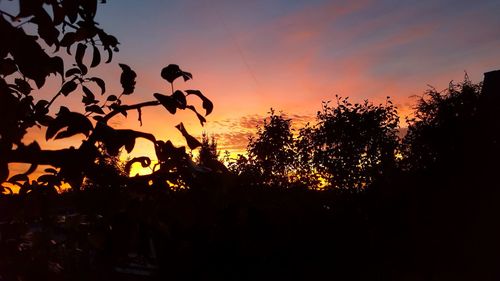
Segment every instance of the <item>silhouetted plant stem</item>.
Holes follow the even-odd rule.
[[[46,110],[47,108],[48,110],[53,103],[62,93],[60,90],[49,102],[46,106]]]
[[[154,106],[160,105],[160,101],[147,101],[149,102],[145,102],[132,105],[125,105],[121,106],[117,109],[115,109],[106,115],[104,116],[102,121],[105,123],[113,117],[119,113],[126,111],[139,109],[143,107]]]

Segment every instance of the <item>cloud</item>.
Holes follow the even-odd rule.
[[[264,122],[268,117],[268,115],[251,114],[233,118],[229,118],[218,120],[207,126],[206,131],[209,135],[213,135],[216,139],[218,144],[218,148],[223,151],[227,150],[238,153],[244,153],[246,149],[250,137],[255,137],[257,132],[257,128],[263,126]],[[315,115],[289,114],[283,113],[284,117],[292,120],[292,129],[298,129],[302,127],[307,123],[315,121]],[[278,111],[276,114],[280,114]]]

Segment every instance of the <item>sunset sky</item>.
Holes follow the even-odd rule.
[[[200,89],[215,103],[214,113],[208,116],[208,122],[203,129],[194,115],[184,112],[173,117],[163,107],[144,109],[144,125],[140,127],[135,113],[131,112],[128,119],[116,118],[111,124],[153,133],[160,139],[172,139],[179,145],[184,144],[181,135],[172,127],[182,120],[191,134],[198,135],[204,130],[217,137],[220,149],[241,152],[246,145],[247,139],[271,108],[285,113],[298,123],[313,121],[322,101],[333,100],[335,95],[349,96],[356,101],[368,99],[376,103],[384,101],[386,96],[391,96],[403,115],[408,114],[415,99],[410,96],[420,95],[431,85],[439,89],[446,88],[450,80],[461,81],[466,70],[473,82],[479,82],[484,72],[500,68],[500,1],[320,1],[264,0],[242,1],[199,0],[151,1],[110,0],[98,9],[97,20],[107,32],[116,36],[120,42],[120,52],[116,54],[112,63],[98,68],[93,73],[106,79],[109,93],[120,93],[118,63],[127,63],[138,73],[137,93],[124,99],[128,104],[153,99],[152,93],[170,93],[168,85],[160,76],[161,69],[172,62],[193,74],[194,80],[186,82],[176,81],[175,86],[180,89]],[[73,105],[79,108],[80,95],[59,100],[60,105]],[[150,144],[139,142],[136,153],[153,155]],[[49,148],[64,144],[67,139],[42,144]],[[48,86],[43,92],[49,97],[53,90]],[[35,130],[28,139],[42,133]],[[81,139],[72,140],[77,145]]]

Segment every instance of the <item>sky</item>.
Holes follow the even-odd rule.
[[[120,93],[119,75],[121,71],[117,63],[126,63],[138,73],[136,92],[124,101],[129,104],[153,99],[153,93],[170,94],[169,84],[160,77],[161,69],[172,62],[193,74],[194,79],[188,82],[176,81],[175,87],[179,89],[199,89],[214,102],[215,107],[205,127],[201,127],[194,115],[184,111],[174,117],[161,107],[143,109],[143,127],[139,126],[136,115],[132,112],[128,118],[116,118],[111,122],[115,127],[135,129],[153,133],[160,139],[172,139],[177,145],[184,145],[182,137],[173,127],[182,120],[192,135],[199,135],[204,131],[218,139],[219,149],[238,153],[244,150],[248,139],[272,107],[277,111],[282,111],[298,125],[313,121],[322,101],[334,100],[336,94],[349,97],[355,101],[369,100],[375,103],[384,102],[387,96],[391,97],[403,117],[409,114],[416,100],[415,95],[422,95],[429,85],[443,90],[451,80],[462,81],[465,70],[474,83],[481,81],[483,73],[500,68],[500,0],[468,1],[392,1],[255,0],[250,1],[222,0],[150,0],[146,1],[108,0],[106,4],[99,5],[96,21],[109,33],[115,35],[120,42],[120,52],[115,55],[112,63],[98,68],[93,73],[106,79],[109,93]],[[153,155],[152,145],[141,141],[134,150],[135,155]],[[64,146],[71,142],[77,147],[82,138],[41,144],[45,147]],[[79,106],[80,97],[68,97],[58,101],[60,105]],[[43,95],[50,96],[55,88],[48,85]],[[41,133],[34,130],[27,138],[34,138]]]
[[[98,11],[98,20],[105,29],[119,38],[121,48],[114,61],[127,63],[138,72],[138,90],[134,97],[139,101],[150,98],[153,92],[168,92],[167,84],[159,75],[161,68],[170,63],[177,64],[194,75],[193,81],[176,83],[180,89],[197,88],[213,100],[216,107],[205,128],[200,128],[195,117],[188,114],[181,117],[190,131],[198,133],[203,130],[218,137],[221,149],[244,150],[248,136],[263,119],[271,107],[287,114],[298,122],[313,120],[323,101],[332,100],[336,94],[358,100],[368,99],[376,103],[384,101],[386,96],[391,96],[400,110],[402,116],[409,114],[415,101],[411,96],[420,95],[431,85],[443,90],[451,80],[461,81],[466,70],[473,81],[480,81],[484,72],[500,68],[500,1],[317,1],[265,0],[243,1],[206,0],[192,1],[110,1]],[[159,107],[151,118],[146,116],[144,128],[155,130],[159,135],[176,132],[161,128],[171,117]]]

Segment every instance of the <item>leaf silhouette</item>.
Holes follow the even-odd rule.
[[[191,73],[182,71],[178,65],[174,64],[169,64],[168,66],[162,69],[161,73],[161,77],[169,82],[169,83],[173,83],[174,80],[182,76],[185,82],[186,81],[193,78]]]
[[[202,145],[201,144],[196,138],[195,138],[188,133],[185,128],[182,122],[175,126],[181,133],[186,140],[187,143],[189,148],[192,150]]]
[[[127,174],[129,174],[132,166],[135,163],[140,163],[143,168],[146,168],[150,166],[151,164],[151,159],[148,157],[143,156],[145,157],[136,157],[127,162],[125,166],[125,170]]]
[[[33,90],[28,82],[22,79],[16,78],[15,80],[15,84],[16,84],[19,91],[20,92],[25,95],[29,95],[32,90]]]
[[[178,90],[176,90],[172,95],[172,97],[176,103],[177,108],[181,109],[185,109],[187,104],[186,97],[182,91]]]
[[[202,101],[202,105],[206,112],[205,116],[209,115],[213,110],[213,103],[200,92],[202,91],[196,90],[186,90],[186,93],[189,95],[195,95],[199,97]]]
[[[0,60],[0,75],[7,76],[17,71],[17,67],[13,59],[9,58],[5,58],[5,59]]]
[[[92,99],[95,99],[95,96],[90,89],[89,89],[85,86],[82,85],[82,89],[85,95],[86,96]]]
[[[84,109],[88,112],[91,112],[99,114],[104,114],[104,112],[101,107],[95,104],[88,106]]]
[[[138,76],[136,74],[128,65],[124,64],[119,64],[119,65],[122,69],[122,73],[120,78],[120,82],[123,88],[123,95],[128,95],[132,94],[135,88],[135,84],[136,84],[135,78]]]
[[[96,46],[93,46],[93,58],[91,63],[91,67],[95,67],[100,64],[101,60],[100,52]]]
[[[76,36],[75,32],[67,32],[63,37],[60,42],[60,46],[67,47],[68,47],[68,51],[71,45],[76,42]],[[70,55],[72,54],[70,53],[69,53]]]
[[[110,63],[112,60],[113,54],[113,50],[112,52],[111,48],[107,47],[105,49],[108,53],[108,59],[104,62],[106,63]]]
[[[66,107],[61,106],[60,110],[56,117],[49,125],[46,132],[46,141],[52,138],[56,135],[56,139],[68,137],[81,133],[88,137],[89,133],[93,128],[92,123],[83,115],[79,113],[74,112],[70,112]],[[59,132],[61,130],[66,127],[68,128],[65,131]]]
[[[93,77],[89,79],[94,82],[98,85],[101,90],[101,95],[103,95],[105,93],[106,89],[104,80],[103,80],[100,78],[96,77]]]
[[[17,174],[13,176],[7,181],[11,183],[12,183],[28,181],[29,180],[28,175],[24,174]]]
[[[176,104],[177,102],[170,96],[163,95],[158,93],[153,93],[154,96],[171,114],[175,114],[176,112],[177,107]]]
[[[153,142],[156,141],[153,135],[132,130],[122,129],[124,130],[117,130],[113,128],[102,122],[97,122],[96,128],[94,132],[96,139],[103,142],[107,150],[110,155],[117,155],[121,147],[125,147],[126,151],[129,153],[132,151],[135,145],[135,139],[140,137],[145,138]]]
[[[72,80],[67,82],[62,86],[61,90],[61,94],[64,94],[62,95],[67,96],[77,88],[77,84]]]
[[[57,174],[58,172],[56,169],[52,168],[48,168],[44,169],[45,172],[53,174]]]
[[[206,123],[206,118],[204,118],[201,114],[200,115],[197,111],[194,106],[190,105],[189,105],[185,107],[193,111],[196,115],[199,120],[201,125],[204,126],[204,123]]]
[[[75,56],[75,60],[77,64],[81,69],[84,64],[83,63],[83,58],[85,54],[85,51],[87,47],[85,44],[79,43],[77,46],[77,48]]]
[[[81,70],[78,68],[72,68],[68,70],[67,70],[65,74],[65,77],[67,77],[77,74],[81,74]]]

